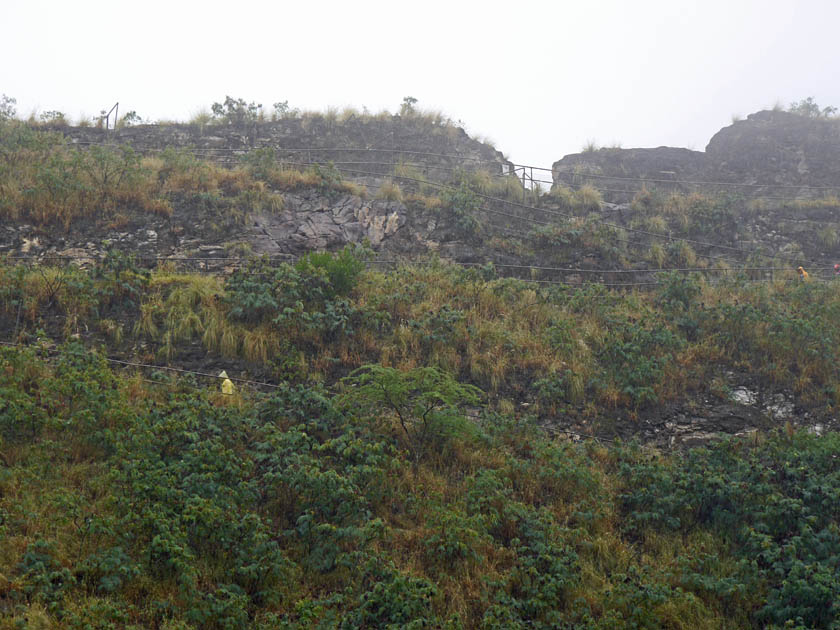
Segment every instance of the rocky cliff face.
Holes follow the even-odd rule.
[[[271,158],[299,168],[314,163],[333,163],[343,177],[367,186],[367,197],[314,188],[284,192],[280,210],[228,212],[195,198],[172,199],[172,217],[143,214],[120,208],[117,220],[76,222],[67,231],[17,224],[0,227],[0,253],[48,256],[98,256],[109,245],[146,257],[176,256],[221,258],[236,252],[276,255],[299,254],[313,250],[339,248],[345,244],[367,241],[374,249],[400,253],[421,253],[437,249],[441,240],[451,240],[444,222],[417,203],[380,199],[376,193],[397,167],[405,167],[410,175],[431,182],[449,182],[461,171],[483,170],[494,176],[510,172],[513,165],[492,147],[469,137],[461,128],[421,116],[385,116],[352,118],[341,121],[317,115],[268,123],[203,125],[191,124],[144,125],[111,130],[69,127],[54,128],[80,147],[105,144],[130,147],[147,156],[168,148],[187,149],[199,156],[230,167],[239,164],[243,156],[256,149],[267,149]],[[403,191],[418,187],[400,180]]]
[[[451,181],[458,169],[482,169],[499,176],[514,167],[498,150],[468,137],[461,129],[420,117],[364,117],[341,122],[322,116],[251,125],[163,125],[130,127],[113,132],[88,128],[61,129],[77,145],[109,143],[129,145],[149,154],[170,147],[183,147],[230,165],[255,148],[271,149],[272,157],[295,165],[333,161],[346,177],[368,186],[368,197],[331,193],[315,188],[283,192],[282,207],[271,211],[237,209],[238,218],[197,197],[174,200],[171,218],[118,211],[114,220],[73,226],[69,232],[18,225],[0,226],[0,252],[34,255],[99,255],[107,243],[143,256],[221,257],[249,253],[292,255],[366,240],[386,255],[436,252],[459,261],[601,267],[608,270],[626,264],[604,244],[583,238],[566,244],[563,257],[552,258],[539,243],[527,252],[509,245],[507,236],[558,223],[557,214],[568,215],[570,209],[551,196],[511,204],[484,202],[491,210],[480,217],[487,237],[481,246],[471,247],[441,215],[404,196],[405,201],[382,199],[376,192],[397,166],[408,166],[429,182]],[[554,164],[554,183],[576,188],[589,183],[603,192],[602,216],[614,224],[650,232],[665,229],[674,236],[721,244],[729,250],[695,246],[700,255],[732,252],[733,247],[826,264],[840,260],[840,204],[830,200],[794,205],[787,202],[840,193],[820,186],[840,186],[840,122],[777,112],[759,112],[718,132],[704,152],[668,147],[648,149],[606,149],[567,156]],[[642,187],[652,190],[727,194],[719,204],[695,209],[682,226],[673,215],[665,215],[666,226],[649,224],[644,211],[628,204]],[[645,235],[634,234],[640,249],[632,253],[641,274],[648,269]],[[584,215],[597,209],[597,201],[583,210]],[[404,192],[412,186],[400,179]]]
[[[840,120],[813,118],[777,111],[762,111],[723,129],[713,136],[706,148],[706,163],[704,174],[710,178],[747,183],[789,186],[840,186]]]
[[[129,145],[142,152],[158,151],[169,147],[188,148],[222,163],[236,164],[241,156],[256,148],[272,148],[277,159],[291,163],[332,162],[362,178],[368,173],[384,176],[393,172],[393,163],[417,163],[423,175],[436,180],[446,179],[457,168],[485,169],[496,175],[512,170],[512,164],[497,150],[468,136],[462,128],[449,124],[441,124],[421,116],[356,117],[341,121],[326,116],[316,115],[302,118],[293,118],[272,122],[235,125],[216,124],[212,125],[185,124],[143,125],[108,131],[103,129],[67,127],[58,129],[74,142],[96,144],[106,142]]]
[[[566,156],[553,164],[553,178],[555,185],[577,186],[588,183],[604,190],[606,199],[618,202],[628,201],[641,186],[666,190],[716,192],[737,190],[741,194],[753,197],[769,195],[805,198],[823,196],[823,191],[805,189],[804,187],[837,187],[832,192],[840,194],[840,121],[832,119],[810,118],[782,111],[761,111],[722,129],[711,139],[704,152],[668,147],[648,149],[605,149]],[[752,184],[748,187],[725,186],[728,184]],[[696,186],[680,182],[707,182]]]
[[[575,188],[588,184],[603,190],[604,197],[617,203],[629,201],[638,189],[640,180],[644,180],[653,186],[682,191],[687,188],[678,181],[699,179],[705,171],[708,161],[704,153],[682,148],[660,147],[654,148],[616,149],[609,148],[568,155],[552,165],[553,183],[557,186],[569,186]]]

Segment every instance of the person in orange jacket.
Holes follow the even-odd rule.
[[[800,280],[805,282],[809,281],[809,276],[808,272],[804,270],[803,266],[798,266],[797,270],[799,274]]]

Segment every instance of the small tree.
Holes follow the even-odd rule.
[[[787,111],[795,114],[810,118],[829,118],[838,112],[837,107],[829,106],[821,109],[812,96],[801,101],[792,103]]]
[[[215,119],[221,122],[234,125],[256,122],[260,116],[262,105],[254,102],[248,103],[243,99],[235,99],[227,95],[225,101],[221,103],[216,102],[212,104],[211,110]]]
[[[446,209],[450,212],[459,233],[463,238],[473,238],[476,234],[480,225],[476,215],[481,206],[481,199],[470,187],[466,179],[462,179],[457,188],[446,189],[441,196]]]
[[[66,125],[67,123],[66,117],[64,113],[60,111],[54,110],[49,110],[51,111],[46,111],[40,114],[39,118],[42,122],[46,124],[61,125]]]
[[[416,110],[415,106],[418,101],[417,99],[411,96],[405,96],[400,107],[400,115],[405,116],[409,116],[415,114]]]
[[[385,421],[389,416],[396,419],[404,442],[415,465],[435,447],[442,447],[448,439],[467,430],[467,425],[461,409],[464,405],[477,403],[482,392],[472,385],[459,383],[450,375],[434,367],[422,367],[404,371],[378,365],[367,365],[355,371],[342,381],[346,389],[339,399],[342,408],[359,416]]]
[[[5,93],[0,96],[0,121],[5,121],[13,119],[17,115],[16,104],[17,102],[15,98],[7,96]]]
[[[299,110],[290,108],[288,100],[280,102],[275,102],[273,105],[273,110],[272,119],[276,120],[295,117],[299,114]]]
[[[139,125],[144,124],[143,119],[139,116],[135,110],[131,110],[123,116],[121,120],[121,124],[125,126]]]

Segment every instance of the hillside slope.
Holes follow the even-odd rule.
[[[836,628],[840,621],[840,433],[840,279],[809,263],[809,281],[799,280],[793,266],[837,245],[830,199],[796,200],[789,211],[826,213],[820,228],[794,232],[764,215],[758,199],[644,188],[627,203],[606,202],[594,185],[558,186],[542,197],[505,173],[462,167],[434,176],[419,160],[386,162],[360,180],[348,165],[283,160],[276,147],[254,146],[247,130],[159,128],[147,133],[186,137],[168,149],[80,141],[13,121],[0,127],[0,629],[385,629],[508,630],[571,628],[592,630]],[[195,136],[240,140],[236,161],[209,159],[189,144]],[[780,252],[763,246],[765,225],[780,236]]]

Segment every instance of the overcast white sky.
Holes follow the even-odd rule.
[[[672,145],[702,150],[713,133],[739,115],[812,96],[822,105],[840,105],[840,0],[673,0],[436,1],[239,1],[1,0],[0,11],[0,92],[17,98],[19,114],[59,109],[75,120],[82,114],[91,116],[119,101],[121,112],[136,110],[143,118],[184,120],[227,94],[266,105],[285,100],[301,109],[353,106],[395,111],[405,95],[417,98],[421,108],[435,109],[464,122],[470,133],[488,137],[515,162],[546,166],[568,153],[578,152],[587,141],[626,147]]]

